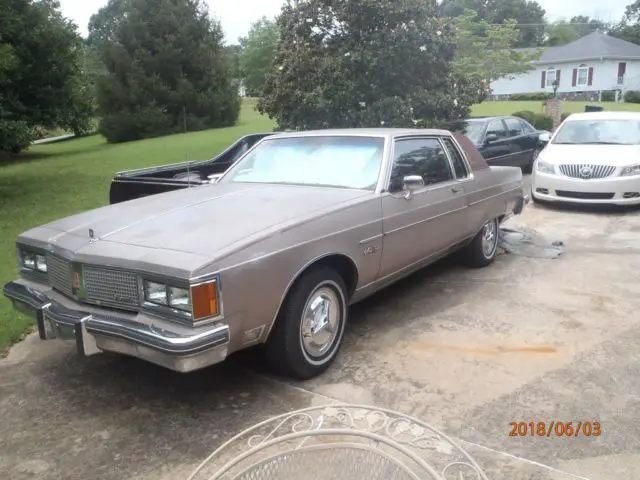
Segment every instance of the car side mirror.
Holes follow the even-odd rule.
[[[489,144],[490,143],[496,142],[498,139],[498,138],[497,134],[491,133],[490,133],[486,135],[485,139],[485,143]]]
[[[542,143],[547,143],[551,140],[550,139],[551,136],[549,132],[543,132],[539,134],[539,142]]]
[[[419,175],[409,175],[403,177],[403,189],[406,198],[409,198],[413,192],[423,187],[424,187],[425,183],[423,177]]]

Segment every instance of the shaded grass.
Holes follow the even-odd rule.
[[[528,110],[538,113],[544,113],[543,103],[539,101],[487,101],[472,107],[472,115],[477,116],[509,115],[517,111]],[[599,105],[608,111],[640,111],[640,104],[607,102],[575,102],[565,101],[563,104],[563,112],[572,113],[584,112],[585,105]]]
[[[246,134],[272,130],[274,125],[269,119],[261,116],[254,110],[255,99],[244,102],[238,125],[233,127],[183,134],[120,144],[108,144],[99,134],[63,142],[33,146],[26,152],[15,159],[12,164],[0,167],[0,265],[0,281],[2,285],[16,277],[15,240],[18,235],[26,230],[63,217],[108,204],[109,183],[117,171],[145,167],[188,160],[200,160],[212,157]],[[3,296],[0,300],[0,352],[12,343],[20,339],[34,324],[31,319],[15,312],[7,299]]]

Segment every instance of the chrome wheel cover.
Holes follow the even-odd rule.
[[[336,346],[336,338],[341,335],[344,311],[344,303],[337,292],[337,288],[331,281],[331,286],[327,283],[322,284],[314,290],[308,298],[304,308],[301,320],[300,338],[303,354],[310,363],[318,365],[324,363],[332,356],[327,354]]]
[[[498,242],[498,230],[496,220],[492,220],[485,224],[483,228],[482,235],[482,251],[485,258],[489,259],[493,257],[497,248]]]

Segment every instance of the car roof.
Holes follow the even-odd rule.
[[[268,138],[296,137],[315,136],[369,136],[386,137],[410,135],[450,135],[450,131],[439,129],[424,129],[402,128],[349,128],[347,129],[325,129],[290,132],[278,132]]]
[[[636,120],[640,120],[640,112],[626,111],[603,111],[599,112],[589,112],[575,113],[567,117],[566,121],[581,120],[614,120],[619,119]]]

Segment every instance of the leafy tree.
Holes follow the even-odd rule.
[[[240,80],[242,78],[241,61],[242,50],[242,46],[238,44],[228,45],[223,48],[223,51],[227,60],[229,67],[229,73],[232,79],[236,80]]]
[[[72,129],[76,134],[84,134],[93,112],[84,90],[85,80],[81,69],[82,55],[82,41],[76,30],[76,26],[61,15],[58,2],[53,0],[4,0],[0,5],[0,152],[18,152],[29,145],[35,137],[35,127]]]
[[[565,20],[560,20],[551,24],[547,28],[547,36],[546,45],[551,46],[556,46],[568,44],[584,36],[597,30],[607,31],[610,27],[604,22],[585,16],[574,16],[568,22]]]
[[[470,105],[478,101],[482,92],[481,80],[475,75],[456,75],[452,69],[456,41],[451,26],[436,15],[436,1],[414,0],[391,2],[383,0],[351,0],[347,2],[335,2],[331,0],[289,0],[283,7],[277,22],[281,36],[273,66],[267,74],[263,93],[257,108],[277,121],[280,128],[301,129],[336,127],[425,126],[468,115]]]
[[[640,0],[637,0],[626,6],[625,13],[619,24],[613,26],[609,32],[613,36],[640,45]]]
[[[541,52],[524,52],[513,48],[518,42],[520,33],[515,20],[506,20],[502,25],[492,25],[485,20],[479,19],[477,13],[469,9],[458,16],[454,17],[452,21],[455,28],[456,40],[456,49],[453,66],[455,71],[460,75],[472,73],[480,77],[488,83],[504,77],[512,77],[518,74],[524,73],[533,69],[532,61],[540,57]],[[477,52],[482,52],[481,56]]]
[[[238,93],[230,77],[229,66],[222,47],[223,34],[220,24],[210,17],[202,0],[112,0],[90,20],[88,44],[95,47],[107,71],[97,78],[97,93],[101,116],[100,131],[111,143],[164,135],[177,132],[192,131],[232,125],[237,121],[240,105]]]
[[[477,12],[478,18],[492,24],[502,24],[509,19],[515,19],[518,24],[520,33],[515,47],[535,47],[543,44],[545,33],[545,11],[538,2],[531,0],[442,0],[440,7],[440,12],[443,16],[452,17],[460,16],[468,9]]]
[[[277,46],[279,35],[278,26],[275,21],[262,17],[261,19],[252,24],[247,36],[241,39],[241,43],[243,51],[240,58],[244,84],[250,95],[259,96],[264,86],[266,73],[271,68],[274,58]]]

